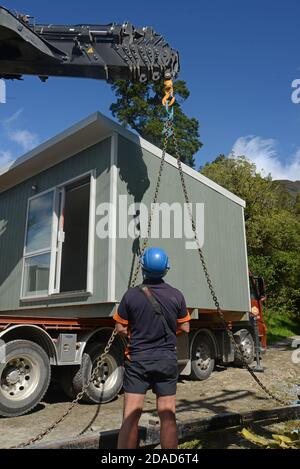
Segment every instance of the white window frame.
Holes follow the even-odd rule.
[[[51,266],[51,261],[52,253],[51,248],[52,240],[52,236],[51,234],[50,246],[46,248],[28,252],[26,252],[26,247],[29,216],[29,212],[30,206],[31,201],[48,193],[53,192],[52,201],[52,215],[54,211],[55,197],[55,188],[53,187],[33,196],[28,199],[27,203],[26,218],[25,231],[23,251],[22,277],[21,282],[21,289],[20,296],[21,300],[29,300],[41,298],[44,298],[48,296],[48,294],[28,295],[24,296],[24,285],[25,267],[26,259],[35,257],[39,255],[46,254],[50,253],[50,263],[49,270]],[[53,228],[52,233],[53,235]],[[50,271],[49,276],[50,278]],[[49,290],[49,283],[48,288]],[[53,220],[52,223],[53,226]]]
[[[87,172],[83,173],[56,186],[50,188],[46,190],[28,198],[27,205],[25,231],[23,253],[23,257],[20,298],[22,302],[28,301],[41,300],[47,298],[56,298],[88,295],[89,296],[93,294],[94,272],[94,255],[95,233],[96,190],[96,170],[94,169]],[[59,207],[59,193],[64,199],[65,189],[66,186],[87,177],[90,176],[89,222],[88,243],[87,278],[87,287],[85,291],[75,292],[60,292],[55,282],[55,277],[57,280],[60,274],[61,262],[61,249],[58,253],[57,241],[58,239]],[[26,253],[26,245],[30,202],[34,199],[39,197],[53,190],[52,221],[52,230],[50,247],[49,248]],[[50,265],[48,289],[48,293],[40,295],[23,296],[24,289],[25,259],[46,253],[50,253]],[[60,256],[57,263],[57,255]]]

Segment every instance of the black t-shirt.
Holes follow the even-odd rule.
[[[116,321],[128,326],[129,332],[129,340],[128,349],[126,353],[130,360],[153,360],[164,358],[176,358],[176,334],[177,324],[189,321],[190,317],[187,311],[185,300],[183,295],[180,291],[161,280],[146,280],[142,283],[147,285],[156,300],[161,304],[166,319],[170,328],[173,333],[166,335],[164,326],[161,317],[155,313],[153,307],[144,294],[138,287],[131,288],[124,294],[117,311],[113,317]]]

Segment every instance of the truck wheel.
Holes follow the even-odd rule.
[[[237,343],[238,344],[239,344],[242,351],[243,352],[244,362],[248,364],[249,365],[254,361],[255,351],[255,347],[253,338],[251,333],[246,329],[241,329],[234,334],[235,339]],[[243,362],[237,351],[235,351],[235,355],[234,362],[235,364],[240,366],[243,365]]]
[[[83,398],[84,402],[95,404],[102,403],[106,403],[112,400],[117,396],[123,385],[123,350],[116,347],[112,346],[108,354],[97,378],[89,386]],[[76,395],[81,391],[83,387],[89,380],[97,360],[104,350],[106,343],[94,343],[84,352],[80,368],[78,370],[74,375],[73,380],[73,389]]]
[[[208,378],[211,374],[214,368],[215,364],[215,353],[214,346],[210,337],[207,334],[202,333],[198,334],[193,343],[191,353],[191,378],[199,380],[204,380]]]
[[[7,417],[15,417],[26,413],[33,409],[41,400],[47,391],[50,382],[51,372],[49,358],[44,349],[37,344],[27,340],[14,340],[6,344],[5,349],[5,362],[0,364],[0,415]]]

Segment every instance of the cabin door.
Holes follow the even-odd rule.
[[[55,265],[53,271],[53,293],[76,292],[87,292],[87,282],[89,231],[90,197],[90,177],[86,177],[57,189],[56,200],[57,228],[57,232],[55,241],[56,247],[53,262]]]

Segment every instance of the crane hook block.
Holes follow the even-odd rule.
[[[172,79],[168,79],[164,81],[164,90],[165,94],[162,100],[162,104],[166,107],[168,108],[172,107],[175,102],[174,92],[173,87],[173,81]]]

